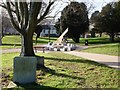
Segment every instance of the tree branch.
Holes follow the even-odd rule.
[[[4,5],[0,4],[1,7],[5,9],[7,9],[7,5],[6,7],[4,3]],[[17,13],[16,12],[16,11],[12,9],[11,8],[11,12]]]
[[[28,33],[31,32],[33,32],[31,34],[35,33],[34,32],[34,28],[36,28],[37,22],[37,18],[41,8],[42,2],[31,2],[31,10],[29,14],[29,24],[30,28],[29,26],[30,30],[29,28]]]
[[[18,2],[15,2],[16,15],[19,23],[20,23],[20,13],[18,7]]]
[[[41,20],[45,19],[44,18],[48,13],[50,9],[50,8],[54,3],[55,2],[50,2],[45,11],[43,15],[37,20],[37,24],[41,22]]]
[[[14,6],[15,8],[15,5],[12,1],[11,3],[13,7]]]
[[[24,12],[25,21],[24,22],[24,29],[26,29],[28,24],[29,17],[28,6],[26,2],[23,2]]]
[[[7,6],[8,13],[10,17],[12,24],[16,30],[22,34],[23,36],[25,33],[25,31],[20,29],[16,23],[15,23],[11,10],[10,3],[8,2],[6,2]]]
[[[22,30],[23,29],[24,17],[24,11],[23,2],[19,2],[20,8],[20,12],[21,16],[20,14],[21,18],[21,24],[20,22],[21,25]]]

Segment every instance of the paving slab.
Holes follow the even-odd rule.
[[[97,62],[99,62],[99,63],[107,65],[107,66],[115,68],[120,69],[120,62],[119,61],[120,57],[116,56],[113,56],[101,54],[97,54],[84,52],[72,51],[68,51],[70,52],[62,52],[64,53],[73,55],[84,58]]]

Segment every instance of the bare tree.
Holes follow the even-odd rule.
[[[24,2],[21,2],[21,0],[17,0],[17,2],[14,2],[9,0],[5,3],[0,4],[0,6],[6,9],[7,10],[10,17],[11,22],[13,26],[22,36],[22,43],[21,43],[22,45],[21,54],[19,55],[24,56],[34,56],[35,54],[34,55],[33,44],[33,36],[36,26],[39,25],[40,22],[46,17],[50,10],[50,9],[56,0],[49,0],[49,1],[43,11],[42,10],[43,3],[42,1],[40,2],[32,2],[32,0],[28,1],[24,0]],[[15,17],[17,18],[14,18]]]
[[[7,13],[6,10],[2,9],[1,13],[2,15],[2,30],[1,28],[2,32],[2,39],[5,35],[7,30],[12,27],[11,23],[10,22],[10,18],[9,18]]]

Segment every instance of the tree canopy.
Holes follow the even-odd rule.
[[[109,3],[105,6],[102,8],[102,10],[99,14],[97,18],[95,23],[95,27],[100,28],[98,29],[103,31],[101,32],[105,32],[108,33],[109,37],[110,35],[111,41],[114,41],[114,38],[115,34],[120,32],[120,24],[119,26],[120,22],[120,0],[119,2],[115,2]]]
[[[84,33],[88,28],[89,24],[88,14],[87,7],[84,3],[72,2],[71,1],[70,5],[66,6],[61,13],[60,24],[60,30],[63,31],[67,28],[68,28],[68,31],[67,36],[71,37],[73,40],[74,41],[77,43],[79,43],[80,34]]]

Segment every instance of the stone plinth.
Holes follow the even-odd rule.
[[[14,64],[13,68],[14,66],[13,70],[14,68],[13,72],[14,70],[13,81],[15,82],[23,84],[36,82],[36,70],[37,58],[35,57],[15,57],[14,60]]]
[[[45,66],[44,65],[44,56],[37,56],[37,67]]]

